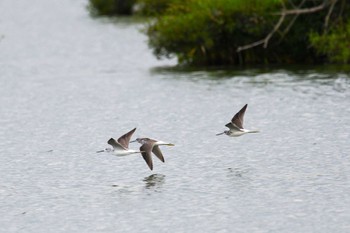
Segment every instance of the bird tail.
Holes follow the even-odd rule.
[[[257,130],[251,130],[247,133],[259,133],[261,131]]]

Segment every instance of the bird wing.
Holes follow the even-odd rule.
[[[225,126],[229,128],[230,130],[241,131],[241,128],[240,128],[234,124],[233,125],[231,121],[229,124],[228,122]]]
[[[119,138],[118,137],[118,141],[124,148],[128,148],[131,137],[135,131],[136,129],[135,127],[134,129],[123,135]]]
[[[240,111],[235,114],[231,121],[232,125],[238,127],[239,129],[243,129],[243,127],[244,115],[247,107],[247,103]],[[230,128],[230,127],[226,125],[226,126]]]
[[[114,140],[116,139],[110,138],[107,143],[111,145],[113,148],[118,149],[126,150],[128,148],[126,148],[116,141]]]
[[[161,151],[159,147],[160,146],[154,145],[156,146],[153,146],[152,152],[164,163],[165,161]]]
[[[141,153],[143,158],[151,170],[153,170],[153,164],[151,154],[152,149],[153,145],[145,143],[146,144],[143,144],[140,148]]]

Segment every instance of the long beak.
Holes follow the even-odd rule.
[[[99,150],[101,151],[96,151],[96,153],[106,152],[104,151],[106,150]]]
[[[226,132],[224,132],[216,134],[216,136],[218,136],[224,134]]]
[[[134,141],[130,141],[129,143],[133,143],[137,141],[138,140],[132,140]]]

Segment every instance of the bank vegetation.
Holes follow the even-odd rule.
[[[350,63],[350,1],[346,0],[211,0],[90,0],[89,8],[91,13],[96,16],[101,15],[141,15],[149,17],[148,23],[145,31],[149,39],[149,45],[158,58],[175,56],[181,64],[214,66],[219,65],[266,64],[297,64]]]

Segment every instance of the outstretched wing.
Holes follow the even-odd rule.
[[[153,170],[153,164],[151,154],[152,149],[152,145],[148,144],[143,144],[140,148],[141,153],[143,158],[151,170]]]
[[[118,142],[125,148],[127,149],[128,148],[131,137],[135,131],[136,129],[135,127],[134,129],[123,135],[119,138],[118,137]]]
[[[121,150],[126,150],[126,148],[124,148],[121,144],[116,141],[114,140],[116,139],[110,138],[107,143],[111,145],[113,148]]]
[[[152,152],[164,163],[165,161],[161,151],[159,147],[160,146],[154,145],[156,146],[153,146]]]
[[[231,121],[232,127],[237,127],[239,129],[243,129],[243,127],[244,115],[247,107],[247,103],[240,111],[235,114]],[[229,124],[225,125],[230,128],[231,127],[227,125]]]

